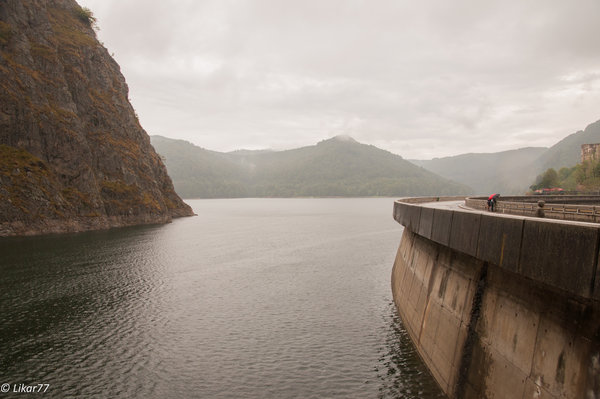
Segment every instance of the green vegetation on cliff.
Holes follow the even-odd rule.
[[[558,172],[553,168],[547,169],[544,173],[537,176],[534,184],[530,186],[530,190],[535,190],[553,188],[561,188],[568,191],[580,191],[587,192],[600,190],[600,161],[587,161],[589,162],[580,163],[570,168],[564,167],[559,169]]]
[[[75,7],[74,12],[77,17],[83,22],[87,24],[89,26],[95,29],[97,29],[97,20],[93,13],[89,8],[85,7]]]
[[[468,194],[469,187],[449,181],[410,163],[399,156],[372,146],[361,144],[349,138],[339,137],[323,141],[316,145],[285,151],[237,151],[229,153],[222,153],[206,150],[181,140],[174,140],[152,135],[152,142],[158,153],[165,157],[167,168],[173,179],[177,192],[185,198],[260,197],[337,196],[396,196]]]

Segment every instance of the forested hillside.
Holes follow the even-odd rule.
[[[540,156],[536,161],[536,168],[538,173],[549,168],[553,168],[558,170],[564,167],[572,167],[579,163],[581,158],[581,144],[600,143],[600,120],[588,125],[584,130],[569,135],[551,147]]]
[[[516,194],[524,192],[538,171],[531,166],[537,158],[548,149],[541,147],[532,147],[495,153],[474,153],[442,158],[436,158],[426,161],[411,161],[437,174],[472,187],[477,194],[484,194],[494,192],[500,192],[506,194]]]
[[[175,140],[153,135],[152,142],[157,152],[163,156],[177,192],[185,198],[252,197],[343,196],[398,196],[466,194],[471,191],[468,187],[440,177],[403,159],[399,156],[372,146],[361,144],[348,137],[338,137],[320,142],[316,145],[285,151],[241,151],[222,153],[206,150],[181,140]]]
[[[427,160],[413,160],[412,162],[444,177],[472,187],[476,193],[483,194],[494,192],[500,192],[504,194],[524,194],[538,175],[551,168],[557,171],[563,168],[573,168],[580,160],[581,144],[600,143],[600,120],[589,125],[583,130],[569,135],[549,148],[540,147],[534,148],[526,148],[495,153],[466,154],[450,157]]]

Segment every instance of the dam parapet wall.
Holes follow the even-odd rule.
[[[501,197],[496,204],[495,212],[502,213],[525,216],[540,217],[540,211],[542,211],[543,217],[552,219],[578,221],[596,223],[600,223],[600,196],[578,196],[554,195],[552,196],[525,196]],[[487,210],[487,198],[483,197],[471,197],[465,199],[465,203],[466,207],[479,210]]]
[[[444,391],[452,398],[600,398],[600,291],[598,269],[600,225],[484,212],[465,208],[464,197],[399,199],[394,205],[394,218],[405,228],[392,273],[392,288],[396,305],[406,327],[421,356]]]

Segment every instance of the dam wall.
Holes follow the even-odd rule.
[[[600,225],[585,223],[540,219],[475,211],[450,205],[436,198],[398,200],[394,206],[394,218],[405,227],[392,272],[392,291],[399,314],[420,355],[443,390],[451,398],[600,398],[600,279],[598,272]]]

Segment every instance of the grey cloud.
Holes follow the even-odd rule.
[[[101,29],[99,36],[121,64],[130,86],[132,100],[147,131],[182,138],[214,150],[231,150],[237,148],[286,148],[313,143],[334,134],[349,133],[360,141],[370,143],[411,158],[451,155],[469,151],[497,151],[529,145],[547,145],[597,119],[600,93],[599,2],[592,0],[477,1],[469,0],[423,2],[387,0],[372,2],[353,0],[308,1],[252,0],[216,0],[164,2],[101,0],[82,0],[98,17]]]

